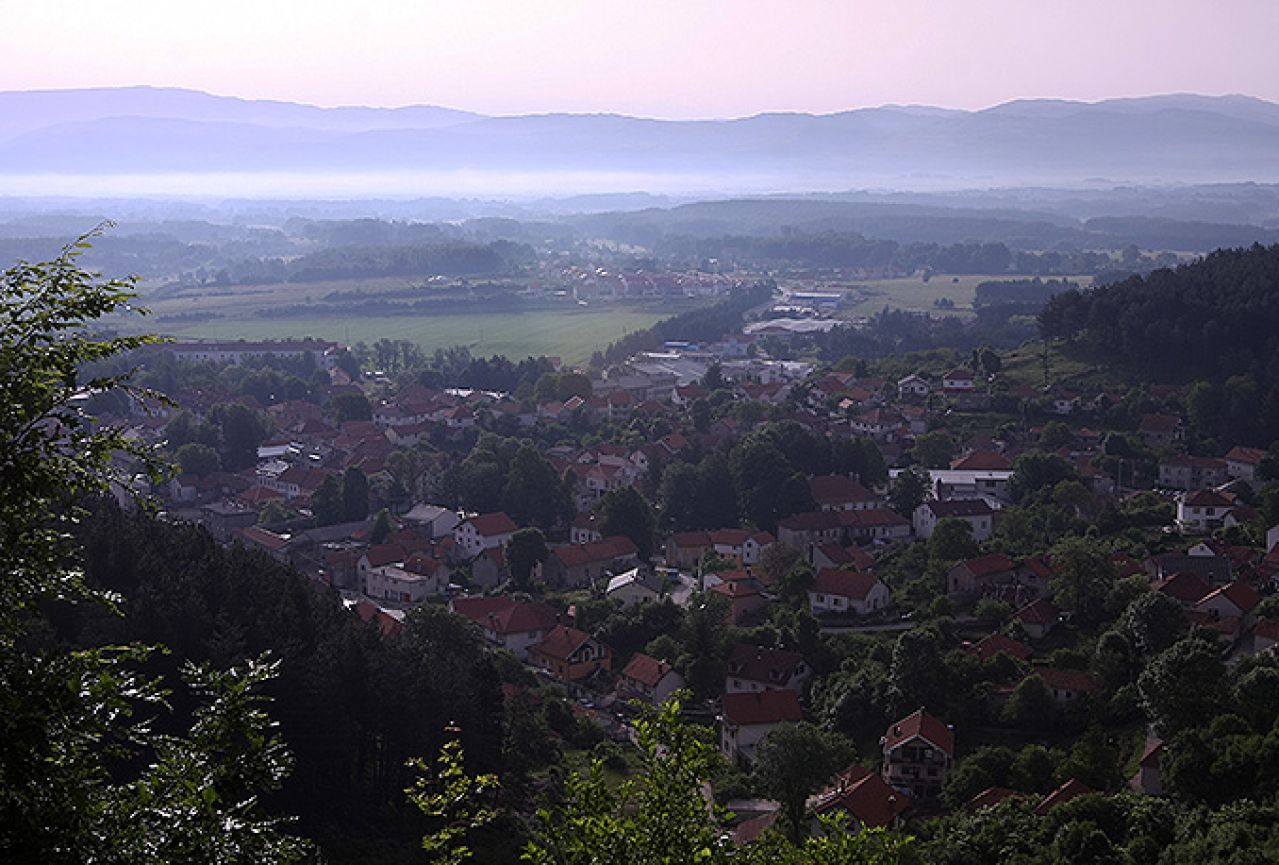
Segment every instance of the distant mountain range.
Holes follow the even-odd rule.
[[[604,114],[557,114],[492,117],[430,106],[323,108],[286,102],[241,100],[187,90],[141,87],[0,93],[0,176],[263,172],[331,173],[392,172],[591,172],[640,178],[628,188],[642,188],[644,177],[686,178],[690,187],[733,189],[939,188],[949,186],[1023,186],[1033,184],[1233,182],[1279,180],[1279,105],[1245,96],[1170,95],[1089,103],[1046,100],[1015,101],[977,112],[893,105],[824,115],[788,113],[719,121],[663,121]]]

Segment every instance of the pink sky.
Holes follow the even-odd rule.
[[[793,0],[395,0],[111,0],[9,0],[0,29],[0,90],[145,84],[188,87],[234,96],[336,104],[396,105],[426,103],[493,113],[606,111],[658,117],[730,117],[774,110],[826,112],[887,103],[913,103],[977,109],[1015,98],[1050,97],[1090,100],[1168,92],[1243,93],[1279,102],[1279,0]]]

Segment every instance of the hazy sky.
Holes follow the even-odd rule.
[[[1279,101],[1279,0],[722,0],[156,0],[0,0],[0,90],[143,84],[191,87],[226,95],[336,104],[394,105],[428,103],[492,113],[610,111],[658,117],[725,117],[771,110],[828,111],[894,102],[974,108],[1022,97],[1102,98],[1165,92],[1244,93]]]

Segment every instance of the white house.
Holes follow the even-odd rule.
[[[623,607],[637,606],[643,603],[659,601],[663,595],[664,581],[659,577],[645,573],[642,569],[637,567],[632,569],[609,580],[605,593],[606,599],[619,601]]]
[[[918,400],[926,398],[932,389],[928,381],[918,374],[912,374],[899,380],[897,384],[900,400]]]
[[[623,695],[633,698],[640,699],[653,705],[660,705],[670,698],[673,693],[685,687],[685,680],[670,664],[638,652],[620,673],[619,689]]]
[[[429,532],[432,539],[436,539],[450,535],[462,520],[455,511],[439,506],[427,504],[417,504],[400,518],[406,522],[421,526]]]
[[[760,692],[774,690],[787,690],[799,693],[812,674],[812,670],[805,661],[802,655],[796,652],[754,646],[747,644],[738,644],[730,656],[725,686],[726,693]]]
[[[803,719],[803,712],[795,692],[788,690],[745,693],[730,693],[725,695],[722,701],[720,752],[730,761],[747,767],[752,761],[756,747],[767,735],[783,723],[794,723]]]
[[[504,512],[495,512],[467,518],[458,523],[453,530],[454,542],[464,558],[469,559],[478,555],[485,550],[504,547],[518,527]]]
[[[1236,504],[1233,498],[1214,490],[1202,489],[1180,495],[1177,504],[1177,522],[1183,530],[1207,532],[1219,528],[1223,525],[1226,516],[1234,510]]]
[[[972,538],[980,543],[992,535],[994,512],[983,499],[957,499],[947,501],[929,500],[917,507],[913,515],[913,525],[916,536],[921,539],[930,538],[938,523],[947,517],[964,520],[972,526]]]
[[[863,615],[887,608],[891,596],[886,585],[872,574],[851,572],[832,568],[823,568],[817,573],[813,586],[808,592],[811,613],[815,615],[826,613],[851,613]]]

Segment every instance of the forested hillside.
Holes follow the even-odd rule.
[[[1261,442],[1279,437],[1279,246],[1253,246],[1247,249],[1219,250],[1196,262],[1173,269],[1164,269],[1091,290],[1072,290],[1053,296],[1038,317],[1043,337],[1064,340],[1068,349],[1094,362],[1115,365],[1133,377],[1175,382],[1202,381],[1204,386],[1191,389],[1188,409],[1200,426],[1230,428]]]

